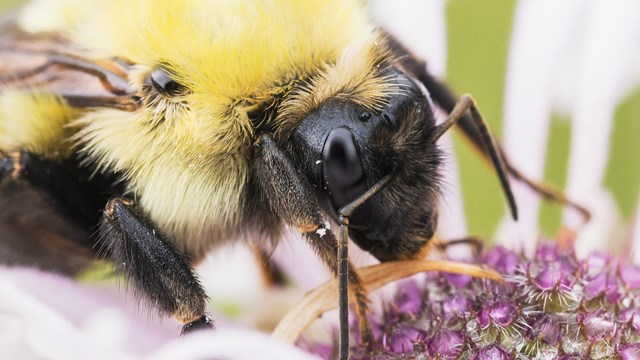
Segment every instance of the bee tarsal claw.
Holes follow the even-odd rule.
[[[207,313],[200,318],[190,323],[184,325],[181,332],[181,335],[186,335],[201,330],[214,329],[215,327],[213,319]]]

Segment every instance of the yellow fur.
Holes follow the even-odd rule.
[[[71,132],[64,127],[77,113],[53,95],[22,92],[17,90],[11,90],[0,93],[0,150],[8,151],[20,148],[39,154],[54,158],[64,157],[68,155],[72,144],[68,139]]]
[[[237,228],[241,219],[242,197],[249,171],[248,158],[256,134],[246,113],[255,107],[271,104],[301,81],[307,81],[302,92],[283,101],[277,121],[281,129],[294,127],[307,114],[329,97],[356,97],[362,105],[375,109],[380,107],[389,95],[398,90],[387,84],[377,74],[376,64],[385,53],[380,35],[369,21],[366,10],[360,0],[83,0],[36,1],[22,21],[30,31],[39,31],[33,20],[45,15],[54,18],[39,30],[55,30],[67,35],[85,49],[84,56],[95,58],[123,57],[137,64],[129,79],[133,87],[139,90],[154,66],[162,66],[190,91],[179,99],[159,99],[150,106],[134,113],[103,109],[87,112],[72,123],[75,134],[73,138],[82,148],[82,152],[103,169],[122,172],[130,184],[130,190],[155,222],[188,253],[199,253]],[[60,3],[59,14],[51,14],[52,7],[44,4]],[[68,14],[74,3],[78,4],[75,13]]]

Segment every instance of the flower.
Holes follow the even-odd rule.
[[[494,268],[503,274],[505,281],[500,283],[480,278],[468,278],[463,286],[448,274],[437,273],[406,281],[400,284],[395,295],[384,303],[382,310],[373,314],[370,319],[375,331],[376,340],[370,349],[365,349],[356,335],[352,342],[351,353],[354,359],[393,359],[401,357],[432,359],[509,359],[518,358],[551,359],[561,358],[640,359],[640,267],[624,263],[604,254],[595,254],[585,259],[579,260],[572,250],[556,244],[547,243],[539,246],[533,257],[529,258],[499,246],[492,248],[476,261],[477,265]],[[353,324],[351,331],[357,333],[357,324]]]
[[[233,325],[220,314],[215,314],[218,330],[204,330],[179,338],[180,324],[171,319],[151,319],[140,314],[151,310],[123,292],[107,286],[80,284],[66,277],[33,269],[0,267],[0,332],[2,339],[0,359],[138,359],[160,360],[169,359],[261,359],[266,353],[272,358],[310,360],[316,357],[292,346],[275,340],[267,334]]]

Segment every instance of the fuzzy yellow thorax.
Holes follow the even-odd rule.
[[[102,169],[123,174],[138,202],[170,237],[176,238],[183,249],[198,252],[241,222],[244,188],[247,183],[252,144],[256,136],[254,125],[247,114],[250,110],[280,101],[276,127],[288,132],[326,99],[343,96],[371,108],[379,107],[395,89],[378,76],[375,68],[385,53],[380,34],[370,22],[367,11],[360,0],[187,0],[183,1],[167,0],[39,0],[32,3],[20,20],[24,28],[30,32],[57,31],[67,36],[82,49],[82,56],[95,59],[116,57],[126,59],[136,65],[128,78],[135,89],[141,90],[151,70],[160,66],[189,91],[176,100],[159,98],[148,102],[149,106],[132,113],[109,109],[96,109],[86,112],[71,123],[76,133],[72,138],[82,153]],[[294,83],[300,88],[296,95],[288,96]],[[36,20],[45,16],[49,18],[45,23]]]

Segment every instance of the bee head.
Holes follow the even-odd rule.
[[[294,133],[297,154],[292,154],[292,158],[306,159],[302,167],[316,189],[325,211],[337,220],[339,216],[339,209],[355,200],[387,175],[392,174],[392,180],[380,191],[356,209],[349,219],[349,234],[356,244],[382,261],[416,257],[422,248],[433,235],[437,224],[437,206],[439,193],[441,154],[433,139],[435,124],[434,114],[423,87],[400,71],[392,69],[391,81],[396,82],[400,90],[391,95],[380,110],[374,111],[346,98],[330,99],[308,115]]]

